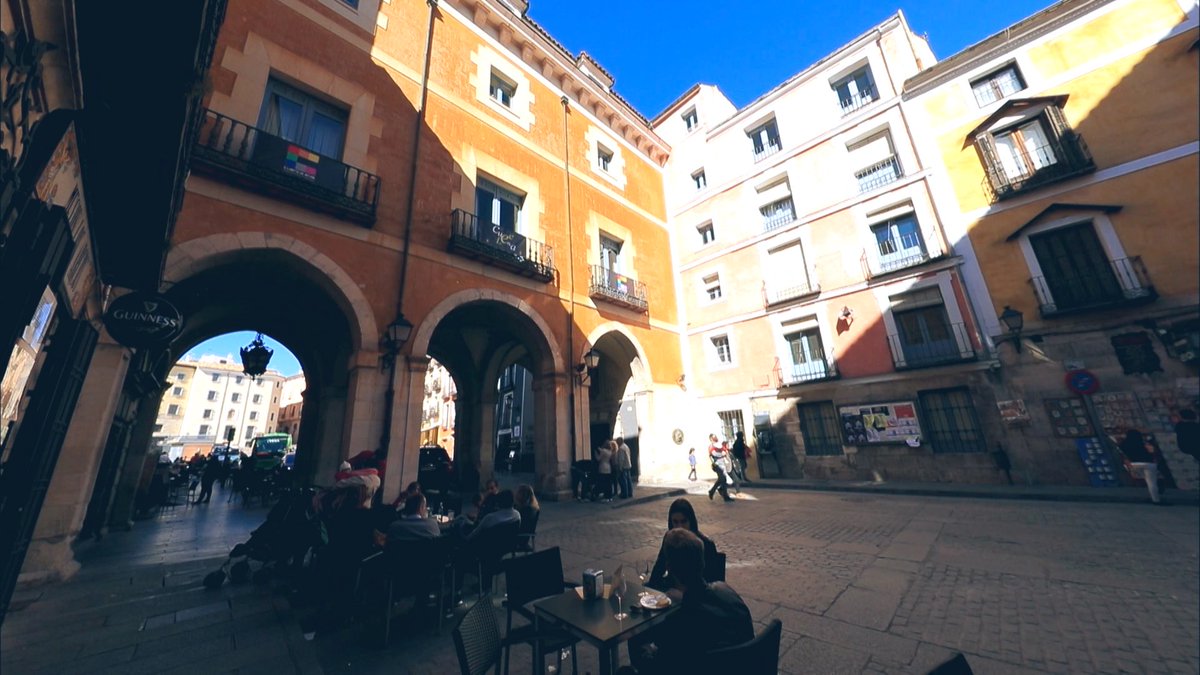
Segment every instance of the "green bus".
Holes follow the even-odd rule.
[[[257,436],[252,440],[251,457],[257,469],[272,469],[281,465],[286,455],[291,451],[292,443],[290,434],[284,433],[270,433]]]

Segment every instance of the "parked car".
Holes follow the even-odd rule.
[[[442,446],[425,446],[420,448],[418,480],[425,491],[438,493],[448,491],[455,486],[456,477],[454,464],[447,451]]]

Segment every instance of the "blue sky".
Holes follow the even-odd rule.
[[[227,334],[206,340],[195,347],[186,354],[186,358],[197,359],[205,355],[214,355],[223,357],[232,356],[235,363],[240,363],[239,350],[254,340],[256,333],[247,331],[242,331]],[[264,335],[264,344],[275,351],[267,368],[280,372],[287,377],[301,372],[301,367],[295,356],[283,345],[269,336]]]
[[[936,57],[941,60],[1053,4],[1050,0],[1009,0],[1005,2],[983,2],[979,0],[913,0],[906,2],[815,3],[798,0],[761,0],[755,3],[702,0],[676,1],[658,0],[530,0],[529,15],[574,53],[586,50],[615,77],[614,89],[650,119],[697,81],[716,85],[740,108],[892,15],[898,9],[904,12],[915,34],[925,34]]]

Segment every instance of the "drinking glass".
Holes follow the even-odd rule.
[[[627,589],[627,584],[623,578],[612,585],[612,594],[616,597],[618,605],[618,611],[613,617],[619,621],[622,621],[630,616],[627,612],[623,611],[622,600],[626,593]]]

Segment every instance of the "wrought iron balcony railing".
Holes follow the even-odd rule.
[[[554,278],[553,248],[518,233],[508,231],[490,223],[480,221],[476,215],[455,208],[451,215],[451,229],[449,241],[449,250],[486,263],[500,267],[522,275],[548,282]]]
[[[1011,165],[1006,168],[995,159],[988,160],[987,175],[983,182],[984,188],[993,201],[999,201],[1048,184],[1094,171],[1095,164],[1088,148],[1081,136],[1073,132],[1066,132],[1062,136],[1036,148],[1026,148],[1026,156],[1021,166]],[[994,151],[984,152],[985,157],[994,156]],[[993,142],[988,139],[979,143]]]
[[[764,232],[769,232],[788,225],[796,220],[794,204],[789,196],[788,198],[774,202],[760,208],[760,214],[762,215]]]
[[[897,156],[893,155],[854,173],[861,193],[866,193],[898,180],[903,176],[901,165]]]
[[[624,275],[597,265],[591,265],[590,297],[601,299],[643,312],[648,311],[648,299],[646,287],[643,283]]]
[[[1157,293],[1140,258],[1134,257],[1108,261],[1102,266],[1094,266],[1090,273],[1049,277],[1040,276],[1030,279],[1043,316],[1047,317],[1075,312],[1146,303],[1157,299]]]
[[[781,150],[781,144],[777,141],[758,147],[754,147],[754,161],[757,162],[777,153]]]
[[[839,99],[843,116],[847,115],[879,99],[876,87],[873,84],[866,87],[858,92],[847,97],[843,97]]]
[[[923,264],[931,260],[931,256],[922,248],[912,249],[899,256],[891,256],[871,261],[870,272],[872,277],[876,277]]]
[[[838,374],[835,361],[830,356],[819,359],[814,359],[804,363],[787,365],[782,369],[781,378],[783,386],[791,386],[837,378]]]
[[[894,364],[897,369],[909,369],[935,366],[971,360],[976,357],[976,352],[972,344],[970,333],[962,322],[953,324],[931,325],[924,326],[920,336],[907,336],[900,334],[888,334],[888,340]]]
[[[308,207],[368,226],[374,223],[381,181],[377,176],[213,111],[206,109],[193,155],[197,169],[221,174],[268,194],[279,195]]]
[[[775,282],[767,282],[764,287],[765,305],[769,306],[783,303],[803,297],[819,294],[821,290],[820,285],[805,278]]]

